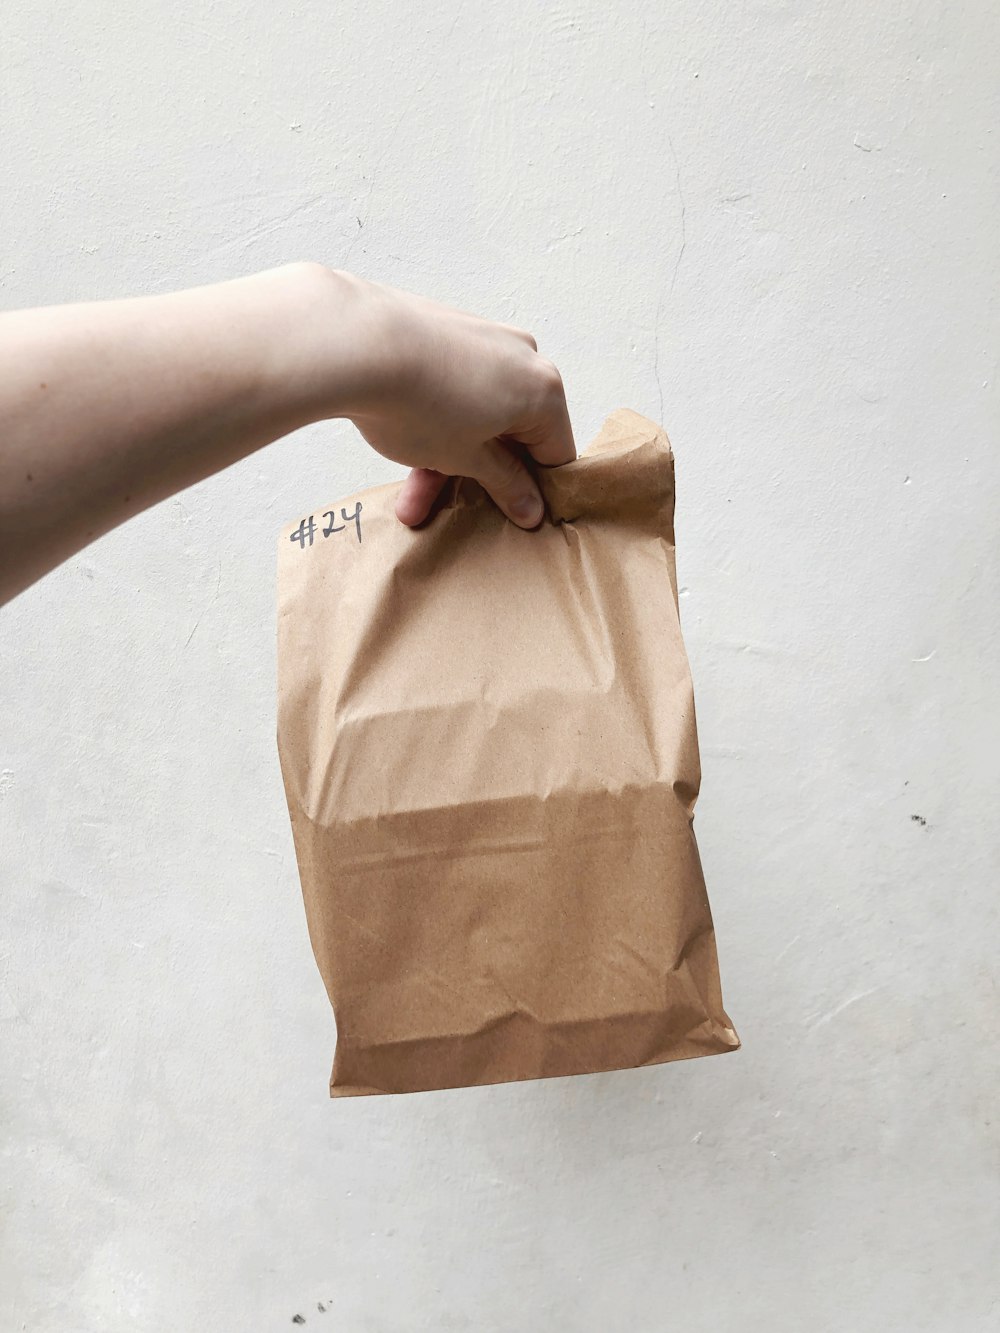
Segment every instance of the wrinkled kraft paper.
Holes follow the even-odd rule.
[[[723,1008],[713,926],[691,821],[700,778],[691,678],[679,627],[673,534],[674,474],[671,446],[661,428],[631,411],[619,410],[579,460],[539,475],[548,511],[541,529],[526,533],[505,519],[474,481],[450,481],[443,506],[421,531],[404,528],[392,514],[398,484],[365,491],[285,528],[280,537],[278,744],[312,946],[335,1013],[337,1041],[330,1088],[333,1096],[415,1091],[642,1066],[736,1049],[740,1042]]]

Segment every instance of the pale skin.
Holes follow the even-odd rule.
[[[0,312],[0,604],[13,597],[78,550],[135,514],[310,422],[334,418],[349,418],[379,454],[411,468],[395,502],[399,521],[416,527],[427,518],[447,476],[469,476],[479,481],[511,521],[524,528],[537,527],[543,516],[541,497],[523,456],[542,466],[558,466],[576,457],[561,376],[525,330],[484,319],[318,263],[303,262],[169,294]]]

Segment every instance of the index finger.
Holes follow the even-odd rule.
[[[502,438],[524,445],[537,463],[543,466],[557,466],[573,461],[577,453],[561,375],[553,363],[539,356],[539,372],[543,379],[542,392],[531,416],[503,433]]]

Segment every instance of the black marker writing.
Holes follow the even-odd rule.
[[[290,541],[298,541],[300,548],[304,548],[307,543],[311,546],[313,543],[315,531],[315,521],[311,515],[308,518],[301,521],[296,531],[290,535]]]
[[[362,503],[359,499],[352,514],[348,514],[346,508],[341,508],[340,515],[342,522],[337,524],[337,510],[325,511],[322,516],[327,521],[321,530],[322,538],[328,538],[334,533],[345,531],[348,524],[353,522],[356,527],[358,542],[362,541],[361,521]],[[298,542],[300,549],[313,545],[316,531],[316,519],[311,515],[301,520],[296,530],[290,534],[289,541]]]
[[[341,515],[345,522],[349,522],[354,521],[356,524],[358,541],[361,542],[361,522],[360,518],[362,510],[362,504],[360,500],[356,503],[355,511],[349,517],[345,509],[341,509]]]

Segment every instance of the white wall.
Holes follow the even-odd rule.
[[[19,5],[4,19],[2,303],[12,306],[165,290],[313,257],[529,327],[563,370],[581,444],[618,404],[663,418],[678,454],[682,606],[698,696],[705,776],[697,823],[717,922],[727,1003],[746,1046],[740,1055],[622,1074],[396,1099],[327,1100],[333,1024],[306,935],[274,743],[274,537],[281,522],[347,490],[398,475],[341,423],[312,427],[111,534],[16,601],[0,615],[1,1328],[35,1333],[284,1330],[295,1314],[328,1333],[983,1333],[1000,1328],[1000,1060],[998,1056],[998,790],[997,87],[1000,23],[993,3],[674,0],[668,5],[434,3],[110,5]]]

